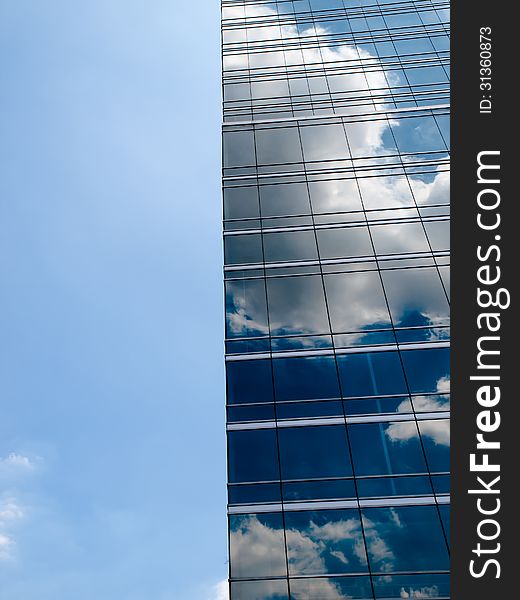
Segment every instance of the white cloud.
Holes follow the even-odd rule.
[[[34,468],[34,464],[29,457],[25,456],[21,454],[14,453],[10,453],[6,458],[0,458],[0,467],[8,467],[26,469],[30,469]]]
[[[9,532],[9,530],[25,517],[25,512],[14,497],[6,495],[0,499],[0,560],[7,560],[12,558],[12,552],[14,545],[13,539]]]
[[[432,586],[430,587],[425,587],[418,589],[410,588],[409,587],[407,591],[405,588],[401,588],[400,594],[400,598],[405,599],[425,599],[434,598],[438,597],[438,590],[437,586]]]
[[[413,403],[415,412],[434,412],[440,410],[449,410],[450,377],[449,374],[440,378],[437,382],[436,389],[437,395],[433,395],[429,396],[421,395],[413,397]],[[405,400],[398,405],[397,412],[410,412],[409,400]]]
[[[229,587],[228,580],[226,579],[221,581],[214,586],[213,596],[212,596],[211,600],[229,600]]]
[[[395,556],[393,552],[382,538],[379,533],[377,525],[371,520],[365,517],[363,520],[366,540],[368,551],[372,564],[379,563],[376,568],[383,572],[392,572],[394,569],[394,564]],[[392,515],[392,519],[396,525],[395,521],[396,515]]]
[[[344,564],[348,564],[349,562],[348,558],[346,557],[344,553],[338,550],[336,551],[331,551],[330,554]]]
[[[4,534],[0,533],[0,561],[7,560],[11,558],[11,550],[13,543],[10,537]]]
[[[430,437],[436,445],[449,446],[450,444],[450,421],[446,418],[441,420],[421,421],[419,426],[420,426],[421,435],[424,436]]]
[[[420,431],[422,436],[430,437],[436,445],[450,446],[450,423],[448,419],[440,419],[438,420],[425,420],[419,422]],[[416,439],[419,435],[414,421],[407,421],[405,422],[398,422],[392,423],[385,429],[385,435],[393,442],[400,443],[404,443],[412,439]]]
[[[246,311],[246,308],[239,305],[246,301],[237,295],[233,295],[233,299],[237,311],[233,313],[228,313],[228,323],[231,332],[238,335],[246,332],[250,330],[257,330],[259,333],[268,334],[268,327],[265,325],[256,321],[249,316]]]
[[[385,430],[385,435],[393,442],[397,442],[401,443],[409,441],[409,440],[418,438],[418,433],[416,425],[414,421],[406,421],[402,422],[395,422],[390,424]]]
[[[0,502],[0,525],[19,520],[24,517],[24,513],[23,509],[19,506],[15,498],[11,497],[4,497]]]

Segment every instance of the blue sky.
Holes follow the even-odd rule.
[[[216,600],[215,584],[226,577],[225,468],[221,266],[219,2],[183,3],[169,0],[47,0],[3,0],[0,5],[0,587],[3,600]]]

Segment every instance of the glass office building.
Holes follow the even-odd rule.
[[[222,13],[224,122],[223,127],[223,163],[230,577],[231,600],[307,600],[449,598],[449,144],[449,3],[441,0],[223,0]]]

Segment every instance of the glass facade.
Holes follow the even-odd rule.
[[[449,105],[449,2],[438,0],[308,0],[222,1],[223,85],[223,165],[230,579],[231,600],[308,600],[449,598]]]

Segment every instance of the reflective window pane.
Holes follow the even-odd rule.
[[[373,254],[370,238],[366,227],[350,227],[347,228],[321,229],[317,230],[318,245],[321,259],[345,257],[353,257],[368,256]]]
[[[310,213],[310,206],[307,185],[304,183],[293,183],[291,184],[263,185],[259,187],[260,195],[261,213],[263,217],[308,214]]]
[[[300,260],[314,260],[318,258],[315,235],[313,231],[296,231],[292,232],[266,233],[263,235],[264,241],[265,262],[282,262]]]
[[[231,582],[231,593],[233,600],[289,600],[288,589],[288,585],[286,580],[266,580]]]
[[[268,402],[273,400],[273,394],[271,360],[243,360],[241,361],[230,361],[226,363],[227,383],[227,398],[229,404],[253,403],[258,402]]]
[[[432,221],[430,222],[425,222],[425,226],[429,241],[433,251],[445,251],[450,249],[450,232],[449,221]]]
[[[356,497],[356,490],[353,479],[335,479],[331,480],[300,481],[292,482],[283,482],[283,492],[284,502],[320,499],[322,500],[331,499],[347,499]]]
[[[372,599],[372,591],[369,577],[365,576],[352,576],[350,577],[322,578],[316,579],[312,578],[296,579],[291,579],[290,583],[291,593],[291,597],[295,600],[364,600]]]
[[[238,187],[236,188],[226,188],[224,191],[224,215],[226,219],[234,219],[259,218],[259,209],[258,192],[256,187]]]
[[[352,473],[345,425],[328,426],[280,428],[278,433],[279,437],[281,470],[283,479],[303,479],[319,477],[337,477],[350,476]]]
[[[433,116],[421,116],[423,117],[402,118],[392,125],[392,129],[400,152],[407,153],[441,150],[445,150],[446,147],[440,135],[439,130]]]
[[[418,421],[419,428],[430,471],[435,472],[446,472],[450,470],[450,422],[446,419],[432,420]]]
[[[230,515],[230,551],[231,577],[241,578],[268,577],[284,576],[287,572],[284,539],[282,513],[265,513],[267,514],[235,515]],[[270,589],[270,584],[266,583],[266,588],[261,587],[265,584],[261,582],[259,589]],[[249,592],[256,588],[248,588]],[[278,590],[275,585],[273,589]]]
[[[419,435],[415,421],[398,421],[400,422],[355,424],[349,425],[349,436],[356,475],[372,475],[418,473],[423,473],[427,471],[420,442]]]
[[[252,234],[250,235],[241,235],[225,236],[224,240],[225,262],[227,265],[240,264],[259,263],[263,262],[262,242],[260,234]]]
[[[339,124],[321,124],[323,125],[305,126],[301,127],[301,135],[305,160],[308,161],[317,161],[348,158],[350,155],[348,148],[343,125]]]
[[[262,165],[301,162],[302,158],[301,146],[297,127],[289,128],[264,129],[255,131],[258,164]]]
[[[448,574],[441,574],[430,573],[426,574],[396,575],[387,575],[374,577],[373,580],[375,595],[376,599],[401,598],[426,598],[430,599],[450,597],[450,582]]]
[[[441,325],[449,323],[449,306],[437,270],[433,268],[423,268],[419,269],[411,269],[389,270],[381,272],[393,322],[396,327],[427,326]]]
[[[224,158],[224,167],[233,167],[251,165],[255,165],[254,139],[252,131],[233,131],[229,132],[224,132],[223,136]]]
[[[273,361],[275,396],[277,401],[290,400],[301,400],[325,398],[338,398],[340,394],[335,359],[331,356],[318,356],[314,357],[290,358],[284,359],[278,358]]]
[[[403,571],[410,571],[447,570],[449,566],[449,558],[436,506],[407,506],[403,507],[362,509],[363,524],[367,541],[368,555],[372,571],[388,573]],[[420,552],[416,551],[420,547]]]
[[[389,327],[390,321],[381,283],[378,272],[371,272],[345,273],[325,275],[324,279],[333,333],[338,333]]]
[[[324,213],[362,210],[362,206],[358,186],[355,179],[346,179],[342,180],[318,181],[309,182],[309,189],[311,196],[312,209],[316,213]]]
[[[320,276],[303,276],[297,277],[267,279],[267,287],[270,323],[271,333],[275,335],[325,333],[329,331],[329,327],[324,295],[322,280]]]
[[[244,280],[240,281],[232,281],[226,283],[226,334],[228,338],[237,337],[246,337],[266,335],[268,333],[267,314],[267,307],[265,293],[265,284],[263,280]]]
[[[285,515],[287,534],[287,544],[290,575],[306,575],[333,573],[362,573],[367,571],[367,564],[358,510],[353,509],[340,510],[288,512]]]
[[[383,255],[388,254],[394,254],[422,252],[428,252],[430,249],[421,223],[402,223],[400,224],[380,225],[371,227],[371,232],[377,254]]]
[[[276,433],[275,429],[261,429],[257,430],[228,431],[228,447],[229,483],[264,481],[279,479],[278,456]]]
[[[401,353],[403,362],[411,392],[413,393],[426,392],[445,392],[449,391],[450,377],[450,365],[449,348],[441,348],[439,349],[430,349],[406,351]]]
[[[389,352],[359,353],[342,355],[337,357],[343,396],[366,396],[387,395],[407,393],[407,390],[398,353],[393,351]]]

